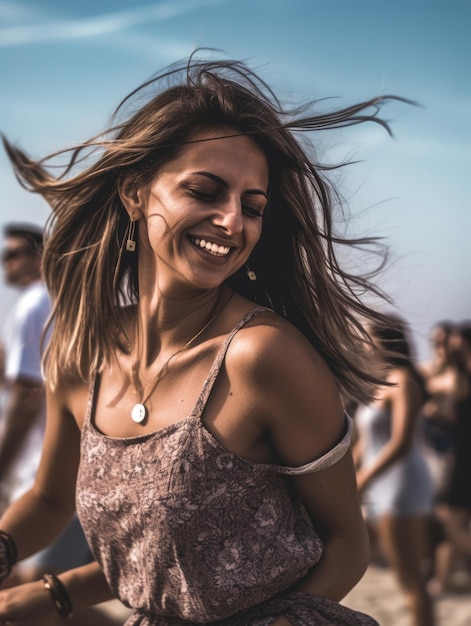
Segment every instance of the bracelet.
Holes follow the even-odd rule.
[[[0,530],[0,583],[7,579],[10,574],[13,567],[17,561],[17,548],[14,539],[9,534],[4,531]]]
[[[58,612],[60,617],[65,617],[69,618],[73,617],[72,604],[70,597],[65,587],[58,577],[54,574],[44,573],[42,579],[44,586],[51,595],[52,600]]]

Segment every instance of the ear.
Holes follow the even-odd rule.
[[[118,183],[118,191],[121,201],[129,216],[133,220],[137,220],[143,216],[146,203],[145,202],[145,197],[144,188],[132,177],[121,179]]]

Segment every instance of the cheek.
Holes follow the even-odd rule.
[[[139,255],[141,261],[146,260],[146,263],[149,263],[151,258],[157,256],[159,251],[163,251],[164,247],[163,243],[165,236],[165,223],[159,216],[155,215],[154,216],[142,218],[138,223]]]
[[[262,232],[261,228],[259,228],[251,241],[250,242],[250,253],[251,255],[253,251],[257,245],[261,238]]]
[[[250,222],[246,225],[246,237],[248,242],[253,246],[258,242],[261,236],[262,232],[262,219],[257,219],[259,220],[254,220]]]
[[[151,194],[151,201],[147,208],[146,215],[148,224],[149,232],[153,231],[157,233],[161,236],[171,234],[176,231],[185,227],[187,223],[190,224],[195,213],[195,209],[187,199],[178,197],[177,195],[161,192]]]

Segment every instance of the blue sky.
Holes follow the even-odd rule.
[[[294,103],[313,98],[336,98],[325,106],[344,105],[389,92],[418,101],[419,107],[390,103],[382,113],[392,123],[394,139],[372,125],[319,137],[319,151],[330,160],[342,160],[346,155],[362,161],[344,171],[340,183],[350,206],[351,216],[348,233],[384,236],[392,251],[389,267],[379,281],[382,288],[393,296],[400,312],[411,322],[420,357],[428,356],[427,332],[438,319],[471,319],[470,260],[471,211],[468,189],[471,160],[471,37],[471,3],[467,0],[175,0],[162,1],[84,0],[77,2],[34,0],[0,0],[0,131],[37,157],[101,131],[119,100],[141,82],[166,65],[189,55],[197,47],[219,48],[228,57],[246,60],[263,75],[285,100]],[[43,201],[19,188],[3,151],[0,155],[1,208],[0,225],[13,219],[44,223],[49,211]],[[0,323],[16,294],[2,285],[0,289]]]

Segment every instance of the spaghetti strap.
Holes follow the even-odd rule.
[[[230,344],[232,340],[239,330],[257,315],[263,312],[274,312],[270,309],[262,306],[259,306],[248,311],[232,330],[222,345],[218,352],[207,377],[204,382],[199,396],[190,415],[193,417],[201,417],[221,367]]]
[[[91,422],[96,396],[96,389],[98,385],[98,372],[95,370],[91,375],[90,379],[88,399],[86,412],[84,418],[82,429],[86,426],[88,427]]]
[[[330,468],[343,458],[350,449],[353,424],[352,418],[346,412],[344,413],[346,425],[345,432],[342,438],[337,444],[320,457],[304,465],[297,467],[292,467],[275,465],[273,466],[279,473],[287,475],[299,475],[318,472]]]
[[[229,346],[236,333],[254,317],[260,313],[265,312],[273,312],[270,308],[259,306],[248,311],[232,330],[222,345],[218,352],[207,377],[204,382],[200,394],[189,416],[200,417],[208,400],[210,394]],[[83,426],[90,426],[96,400],[96,393],[99,386],[99,381],[100,377],[98,371],[94,371],[91,375],[90,380],[88,401]]]

